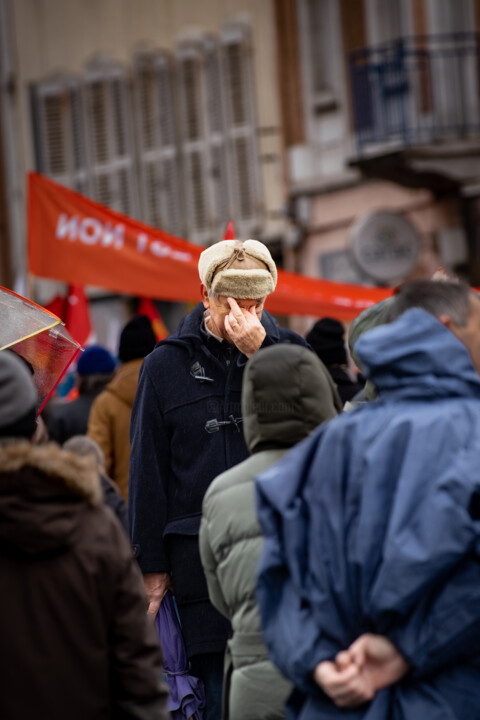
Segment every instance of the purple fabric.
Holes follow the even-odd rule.
[[[203,684],[201,680],[189,674],[189,668],[179,620],[174,600],[172,595],[169,591],[163,599],[155,621],[161,646],[163,651],[165,675],[170,690],[169,701],[169,710],[173,720],[183,720],[191,718],[195,720],[202,720],[205,703],[205,694]]]

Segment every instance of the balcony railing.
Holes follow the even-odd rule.
[[[402,38],[377,46],[354,51],[350,55],[352,103],[358,155],[377,149],[379,145],[395,148],[421,144],[430,144],[445,140],[453,141],[480,135],[480,37],[474,32]]]

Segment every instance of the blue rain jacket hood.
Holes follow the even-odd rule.
[[[364,370],[379,391],[378,400],[337,418],[322,427],[257,479],[258,511],[265,539],[257,589],[265,639],[274,662],[298,687],[291,701],[292,718],[367,720],[469,720],[480,718],[480,542],[480,381],[465,346],[433,316],[414,308],[392,323],[367,332],[355,346]],[[312,681],[312,671],[321,660],[331,659],[365,631],[387,635],[408,660],[412,670],[397,684],[379,692],[371,703],[352,710],[339,710]]]

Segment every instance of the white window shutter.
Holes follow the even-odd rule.
[[[128,90],[126,73],[124,69],[107,59],[100,58],[95,60],[87,66],[84,82],[85,104],[85,122],[87,134],[93,197],[99,202],[130,216],[138,216],[133,160],[133,145],[131,127],[131,106],[128,100]]]
[[[216,238],[218,238],[231,216],[232,210],[230,202],[229,179],[227,156],[226,125],[220,62],[220,50],[217,38],[207,37],[203,44],[205,82],[206,96],[206,122],[208,153],[208,187],[212,221]]]
[[[187,42],[180,45],[177,52],[177,78],[183,167],[188,238],[192,241],[201,244],[206,244],[213,239],[208,187],[208,149],[206,141],[205,104],[205,94],[202,51],[197,43]]]
[[[36,84],[32,88],[32,97],[37,163],[37,169],[57,182],[84,194],[88,194],[89,186],[84,129],[82,119],[82,100],[79,81],[69,76],[57,76]]]
[[[134,60],[134,93],[137,119],[138,146],[140,151],[141,187],[141,195],[143,219],[150,224],[177,235],[182,235],[184,231],[178,145],[176,133],[176,120],[171,61],[168,55],[162,52],[143,52],[137,54]]]
[[[232,184],[232,199],[233,213],[240,235],[249,236],[259,231],[261,205],[258,155],[256,139],[256,130],[253,77],[251,63],[251,46],[247,28],[240,24],[223,29],[221,38],[222,48],[223,85],[226,102],[227,129],[230,173]]]

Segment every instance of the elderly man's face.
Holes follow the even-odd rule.
[[[226,296],[221,295],[214,297],[209,296],[207,290],[203,287],[203,303],[205,308],[209,310],[209,314],[208,329],[217,336],[231,342],[225,328],[225,318],[231,311],[230,305]],[[266,297],[254,299],[236,299],[237,304],[245,312],[251,312],[253,307],[260,322]]]

